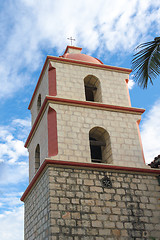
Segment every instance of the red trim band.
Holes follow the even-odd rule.
[[[136,108],[120,106],[110,105],[102,103],[93,102],[85,101],[76,100],[68,99],[59,98],[50,96],[46,96],[47,99],[52,101],[57,102],[71,104],[85,106],[87,106],[101,108],[109,109],[113,110],[122,111],[138,113],[142,113],[141,114],[145,112],[145,109]]]
[[[25,201],[24,200],[30,191],[40,175],[44,169],[48,164],[52,164],[62,166],[79,167],[93,169],[110,170],[114,170],[118,171],[118,170],[127,172],[142,173],[146,173],[159,175],[160,173],[160,169],[158,170],[143,168],[134,168],[130,167],[116,166],[104,164],[87,163],[77,162],[65,161],[55,160],[45,159],[45,160],[30,183],[29,185],[23,194],[21,198],[21,201]]]
[[[83,65],[96,67],[97,68],[101,68],[105,69],[118,71],[123,72],[130,74],[133,71],[130,69],[119,67],[110,66],[102,64],[98,64],[94,63],[86,62],[78,60],[74,60],[60,57],[48,56],[46,57],[50,60],[51,60],[63,62],[67,62],[72,63]]]

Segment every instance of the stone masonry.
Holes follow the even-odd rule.
[[[131,172],[124,172],[99,169],[100,170],[86,168],[66,167],[62,167],[52,164],[46,166],[34,186],[25,199],[25,240],[61,240],[65,239],[70,240],[140,240],[145,239],[160,240],[160,186],[158,185],[157,176],[152,173],[147,173],[143,174]],[[106,175],[111,181],[111,188],[104,188],[101,181]]]
[[[58,160],[72,161],[83,162],[91,162],[90,154],[89,137],[89,132],[92,128],[97,126],[102,127],[107,130],[110,136],[111,141],[112,153],[113,162],[110,164],[117,165],[133,167],[145,167],[144,161],[142,155],[142,151],[140,145],[139,138],[137,130],[137,122],[140,118],[140,115],[121,112],[110,111],[98,109],[92,109],[92,108],[72,106],[60,104],[50,104],[51,107],[56,111],[57,115],[57,124],[58,146],[58,154],[52,158]],[[35,165],[34,156],[37,143],[39,143],[41,147],[41,157],[40,162],[43,163],[44,159],[48,157],[48,151],[47,118],[47,111],[46,111],[34,135],[28,148],[29,152],[30,174],[30,182],[33,177],[35,173]]]
[[[59,62],[51,62],[53,67],[56,68],[56,75],[57,93],[56,97],[68,99],[71,99],[85,101],[84,79],[89,75],[92,75],[96,77],[100,80],[101,89],[102,93],[102,103],[114,105],[130,107],[126,88],[126,84],[125,79],[128,79],[128,74],[115,71],[110,71],[105,69],[101,69],[85,66],[80,66],[78,65]],[[32,122],[32,126],[37,116],[37,105],[36,107],[38,95],[41,94],[43,103],[45,96],[49,94],[48,91],[48,64],[45,70],[41,81],[35,96],[31,108]]]

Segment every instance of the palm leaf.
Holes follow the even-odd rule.
[[[136,50],[140,50],[134,55],[134,57],[132,61],[132,67],[134,75],[134,77],[138,83],[138,84],[144,88],[148,88],[147,87],[149,80],[153,85],[153,81],[152,80],[156,78],[160,73],[160,37],[157,37],[152,41],[145,43],[139,45],[136,49]]]

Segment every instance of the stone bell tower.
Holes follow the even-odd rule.
[[[148,192],[152,190],[151,183],[157,190],[158,184],[156,177],[160,170],[151,170],[145,166],[138,125],[144,110],[131,107],[127,83],[129,74],[132,70],[123,68],[104,65],[100,60],[81,53],[82,48],[67,46],[63,55],[59,57],[48,56],[44,65],[29,106],[32,117],[32,128],[25,145],[29,152],[29,185],[21,199],[25,204],[25,240],[38,239],[122,239],[141,239],[145,236],[160,234],[159,230],[147,231],[147,223],[152,228],[149,214],[152,214],[153,221],[158,224],[157,210],[155,211],[150,207],[146,212],[146,205],[152,205],[149,196],[153,200],[154,210],[158,200],[155,189],[148,196]]]

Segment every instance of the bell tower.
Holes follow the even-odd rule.
[[[81,53],[81,48],[68,45],[63,55],[59,57],[47,56],[46,60],[31,100],[29,107],[32,117],[32,127],[25,145],[28,149],[29,153],[29,185],[21,199],[25,202],[25,240],[36,239],[104,239],[119,236],[124,239],[125,235],[132,238],[137,230],[134,226],[131,229],[126,227],[117,227],[116,223],[121,224],[120,214],[121,208],[127,209],[122,202],[123,207],[118,206],[118,199],[127,194],[121,185],[126,176],[126,172],[134,172],[134,174],[140,171],[145,172],[150,171],[145,165],[138,125],[144,110],[131,107],[128,89],[128,77],[131,70],[123,68],[110,66],[104,64],[98,59]],[[145,225],[141,231],[141,236],[146,230]],[[116,184],[118,177],[122,179]],[[139,206],[136,201],[135,208]],[[157,174],[156,170],[151,171]],[[118,190],[113,189],[118,187]]]

